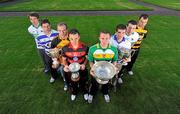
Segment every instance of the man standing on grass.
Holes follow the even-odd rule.
[[[118,58],[118,53],[117,48],[109,44],[111,36],[109,32],[107,31],[101,31],[99,35],[99,37],[100,43],[98,43],[90,47],[88,54],[88,58],[90,66],[90,73],[92,76],[91,81],[91,85],[89,93],[88,102],[88,103],[92,103],[93,98],[97,91],[99,86],[99,84],[94,77],[93,69],[92,69],[95,62],[100,61],[107,61],[112,62],[115,66],[116,64],[116,62]],[[108,82],[107,84],[103,84],[102,87],[102,92],[104,96],[104,98],[106,102],[110,102],[110,98],[108,92],[109,88],[108,90]]]
[[[137,22],[135,20],[132,20],[128,21],[126,33],[125,37],[126,37],[129,42],[131,42],[131,47],[135,46],[134,45],[139,39],[140,38],[138,33],[136,32],[135,31],[137,26]],[[136,50],[134,50],[133,52],[132,50],[131,56],[131,60],[132,61],[128,62],[127,66],[125,66],[129,75],[133,75],[133,73],[132,69],[133,65],[135,62],[134,56],[136,56],[135,53],[136,55]]]
[[[132,58],[132,66],[134,64],[139,54],[140,49],[140,45],[141,45],[143,39],[146,38],[148,30],[144,27],[147,25],[148,21],[148,15],[147,14],[143,14],[141,15],[140,15],[137,26],[135,30],[139,35],[140,37],[137,42],[136,41],[132,47],[133,50],[135,50],[134,54]]]
[[[120,52],[121,54],[123,50],[121,49],[126,49],[130,50],[131,48],[131,44],[125,37],[126,30],[126,26],[122,24],[120,24],[116,26],[116,30],[115,34],[111,37],[110,44],[117,48],[120,55]],[[122,77],[121,73],[122,75],[122,70],[123,70],[122,68],[118,74],[118,83],[121,84],[123,83]],[[125,62],[126,63],[130,61],[130,58],[120,58],[119,56],[118,61],[119,62],[121,62],[121,64]]]
[[[36,13],[33,12],[29,14],[28,17],[30,21],[30,22],[33,24],[29,26],[28,31],[35,39],[37,50],[38,48],[38,52],[41,57],[42,60],[44,64],[44,71],[46,74],[49,70],[48,65],[47,65],[43,56],[43,49],[39,48],[37,42],[36,38],[37,38],[38,35],[42,33],[42,28],[39,21],[39,15],[40,14]]]
[[[50,83],[53,83],[57,77],[58,74],[57,73],[56,69],[53,69],[52,66],[52,61],[51,56],[50,58],[47,54],[49,50],[51,47],[51,42],[55,36],[56,37],[58,35],[57,31],[56,31],[52,29],[51,30],[51,26],[50,23],[48,19],[43,19],[45,20],[42,20],[41,24],[43,31],[36,39],[37,41],[37,48],[41,50],[41,52],[42,56],[45,61],[46,66],[47,66],[50,71],[51,75]]]
[[[148,21],[148,16],[147,14],[144,14],[140,15],[136,28],[134,31],[135,31],[134,33],[134,35],[136,31],[139,35],[139,39],[135,42],[134,41],[131,49],[134,50],[131,60],[131,63],[130,61],[127,67],[128,73],[129,75],[133,75],[133,73],[132,68],[138,56],[140,50],[140,46],[142,42],[143,39],[146,38],[148,30],[144,27],[147,25]],[[131,27],[127,28],[130,29],[130,28]]]
[[[87,58],[88,48],[84,43],[80,42],[80,34],[78,30],[76,29],[71,29],[69,33],[69,37],[70,43],[62,48],[63,63],[64,65],[65,77],[68,78],[69,81],[71,86],[71,99],[73,102],[76,98],[78,90],[78,84],[82,90],[84,95],[84,99],[87,100],[88,98],[88,91],[87,87],[88,75],[88,71],[86,67],[87,62]],[[72,76],[72,74],[69,69],[69,65],[75,62],[80,64],[79,76],[81,77],[77,80],[73,80],[71,76]]]
[[[51,44],[51,48],[54,48],[61,49],[69,43],[68,36],[68,27],[66,23],[62,22],[60,23],[58,23],[57,26],[57,30],[59,34],[53,39]],[[60,73],[64,81],[64,91],[67,91],[69,85],[68,82],[67,78],[65,78],[64,69],[63,71],[64,66],[62,64],[62,57],[60,54],[59,58],[53,58],[58,60],[60,65],[56,68],[54,69],[57,69],[58,73]],[[52,67],[54,68],[53,65]]]

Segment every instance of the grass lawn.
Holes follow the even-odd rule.
[[[62,113],[67,114],[71,113],[76,114],[91,114],[95,113],[102,114],[108,113],[117,114],[124,113],[129,114],[136,113],[140,114],[142,113],[146,114],[161,113],[176,114],[180,113],[180,57],[180,36],[179,31],[180,21],[179,17],[157,16],[152,16],[148,26],[150,30],[147,39],[144,40],[139,57],[134,67],[134,71],[135,75],[132,77],[125,75],[124,80],[124,84],[119,88],[115,94],[111,89],[110,95],[111,99],[111,103],[105,103],[103,96],[100,92],[95,97],[92,104],[85,103],[82,95],[80,91],[75,102],[70,102],[70,94],[63,91],[63,82],[59,79],[53,84],[49,84],[49,79],[50,77],[42,73],[42,65],[40,59],[37,54],[33,38],[28,34],[27,29],[29,23],[26,17],[0,17],[0,24],[1,35],[0,42],[0,62],[1,60],[0,69],[0,112],[1,114],[8,113]],[[98,31],[104,28],[109,29],[113,34],[115,26],[120,23],[125,23],[130,19],[138,19],[134,16],[77,16],[67,17],[63,16],[61,17],[48,17],[52,24],[53,28],[55,28],[55,24],[60,21],[66,22],[69,26],[69,28],[78,28],[81,34],[81,39],[89,45],[96,44]]]
[[[0,7],[0,11],[28,11],[51,10],[150,10],[150,8],[145,8],[147,7],[142,6],[129,2],[127,1],[129,0],[103,0],[105,1],[99,0],[52,0],[26,0],[26,1],[12,5],[8,6],[2,6]],[[41,3],[38,7],[38,5],[41,1]]]
[[[140,1],[144,1],[145,2],[154,4],[159,6],[166,7],[171,9],[180,10],[180,0],[138,0]]]

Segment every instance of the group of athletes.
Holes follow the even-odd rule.
[[[119,62],[127,63],[125,66],[124,64],[118,74],[118,83],[122,85],[123,81],[122,78],[125,71],[130,75],[134,75],[133,74],[132,68],[138,56],[140,49],[141,42],[146,38],[147,32],[146,26],[148,22],[148,15],[144,14],[140,15],[138,21],[132,20],[128,21],[127,25],[119,24],[116,26],[114,35],[111,35],[109,31],[103,30],[99,32],[99,42],[94,45],[90,47],[80,41],[80,32],[76,29],[72,29],[68,31],[68,27],[66,23],[62,22],[57,24],[57,30],[53,30],[51,27],[51,24],[48,19],[44,19],[40,21],[38,13],[33,12],[28,15],[29,21],[30,19],[31,24],[28,29],[28,32],[34,37],[37,49],[40,56],[44,64],[44,72],[51,74],[50,83],[54,83],[58,76],[61,75],[64,82],[64,91],[70,90],[71,96],[71,100],[73,101],[76,99],[79,88],[82,90],[84,99],[89,103],[92,103],[93,98],[95,95],[100,85],[106,102],[110,102],[110,98],[108,93],[109,91],[109,83],[105,84],[99,84],[94,77],[94,72],[93,65],[98,61],[108,61],[115,65]],[[79,80],[74,81],[72,78],[72,73],[70,72],[69,65],[75,62],[80,63],[80,68],[79,73],[80,77]],[[119,55],[122,48],[133,50],[131,53],[132,55],[126,58],[120,58]],[[48,51],[52,49],[59,49],[59,57],[50,57]],[[90,77],[88,74],[88,70],[87,65],[89,61],[90,71],[89,69]]]

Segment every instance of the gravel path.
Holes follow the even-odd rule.
[[[95,10],[91,11],[90,10],[84,11],[39,11],[38,13],[42,16],[90,16],[107,15],[112,15],[110,16],[117,15],[139,15],[143,13],[146,13],[150,15],[157,15],[174,16],[180,16],[180,11],[178,11],[166,8],[161,7],[147,3],[146,3],[139,1],[134,0],[130,0],[128,1],[133,2],[137,4],[142,5],[146,7],[152,8],[154,10],[152,11],[108,11],[110,10],[106,11]],[[30,12],[17,11],[19,12],[15,11],[9,11],[11,12],[2,11],[4,12],[0,12],[0,17],[18,16],[28,16],[26,15]],[[16,1],[16,3],[23,2],[25,1],[23,0],[20,0]],[[11,3],[8,4],[10,5],[13,3],[9,4]],[[7,2],[6,5],[8,5]]]

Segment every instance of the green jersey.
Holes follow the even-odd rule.
[[[118,57],[118,53],[117,48],[109,44],[107,48],[105,48],[105,49],[101,47],[99,43],[97,44],[96,44],[90,47],[88,54],[88,59],[90,62],[101,61],[110,61],[112,62],[117,61]]]

